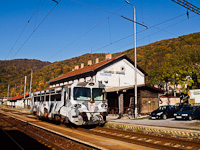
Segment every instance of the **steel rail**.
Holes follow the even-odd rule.
[[[199,142],[195,141],[192,141],[174,138],[172,137],[168,137],[149,134],[142,133],[138,132],[124,131],[113,129],[100,127],[96,127],[98,128],[87,130],[89,129],[80,128],[76,129],[79,130],[92,133],[97,135],[101,135],[107,137],[113,138],[114,139],[118,139],[123,141],[140,145],[148,146],[154,148],[158,148],[168,150],[173,148],[174,149],[180,150],[187,149],[192,147],[195,148],[198,144],[198,149],[200,149],[200,145]],[[192,145],[196,144],[195,145],[195,146]]]
[[[125,131],[108,128],[97,127],[92,129],[81,128],[77,128],[75,127],[74,129],[85,132],[107,137],[114,139],[116,139],[127,142],[139,145],[156,148],[169,150],[170,149],[183,149],[200,148],[199,140],[192,140],[184,139],[173,137],[150,134],[143,133],[141,132]],[[29,123],[25,121],[23,121],[26,123]],[[85,144],[84,145],[88,146],[89,145]],[[79,142],[80,143],[82,144],[83,143]],[[92,147],[95,148],[97,147]]]
[[[14,138],[13,139],[11,135],[8,135],[10,134],[5,131],[6,130],[1,130],[15,143],[21,150],[25,150],[24,149]],[[2,119],[2,118],[1,117],[1,119]]]
[[[68,136],[63,135],[58,133],[45,128],[34,124],[30,123],[27,121],[22,120],[13,116],[6,114],[4,114],[0,112],[0,114],[6,115],[12,118],[27,124],[29,125],[37,128],[52,134],[56,135],[60,137],[62,137],[66,139],[74,142],[79,144],[87,146],[89,148],[95,149],[98,150],[104,149],[101,147],[99,147],[95,145],[79,140],[71,137],[71,138]],[[28,115],[24,114],[24,115],[28,117]],[[19,112],[16,113],[19,115],[18,113],[22,114]],[[16,112],[15,110],[14,112]]]
[[[48,144],[52,146],[57,149],[63,150],[67,150],[66,149],[56,144],[41,136],[40,135],[33,132],[29,130],[22,127],[16,123],[14,123],[11,121],[2,117],[1,116],[2,119],[10,124],[11,124],[21,130],[25,132],[27,132],[32,135],[33,135],[42,140]],[[19,121],[21,121],[15,118],[13,119],[15,119]],[[0,114],[5,115],[5,114],[0,113]]]

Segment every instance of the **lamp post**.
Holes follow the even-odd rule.
[[[33,71],[31,68],[31,73],[30,86],[30,95],[31,93],[32,83],[32,79]],[[30,97],[30,96],[29,95],[29,97]]]
[[[137,60],[136,45],[136,17],[135,6],[128,1],[126,0],[125,2],[129,4],[133,7],[134,11],[134,48],[135,46],[134,51],[134,56],[135,70],[135,111],[134,109],[135,114],[135,118],[137,118],[138,111],[137,110]]]

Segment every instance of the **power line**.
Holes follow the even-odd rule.
[[[165,29],[160,29],[155,26],[157,26],[165,23],[180,17],[184,15],[185,15],[185,13],[180,15],[179,15],[175,17],[174,17],[162,22],[155,25],[147,25],[150,27],[148,29],[153,28],[158,29],[156,30],[160,30],[157,32],[149,35],[152,35],[157,33],[161,31],[166,32],[173,35],[176,35],[172,33],[164,30]],[[133,34],[131,34],[127,36],[113,42],[109,44],[108,44],[96,49],[95,51],[94,49],[94,52],[98,51],[111,45],[119,42],[133,36]],[[147,29],[143,29],[145,30],[138,31],[137,34],[143,32],[147,30]],[[177,23],[179,23],[185,20],[186,19],[183,20],[179,22]],[[173,26],[171,25],[166,28]],[[178,24],[176,23],[172,25]],[[141,39],[147,38],[145,37]],[[138,41],[141,40],[140,38]]]
[[[108,27],[109,33],[110,43],[112,43],[111,36],[110,23],[109,16],[108,18]]]
[[[184,14],[186,13],[182,14],[166,20],[157,24],[153,25],[149,25],[149,28],[147,28],[136,33],[140,33],[146,31],[147,29],[156,28],[157,30],[161,30],[155,33],[151,34],[149,35],[151,35],[155,34],[161,31],[166,32],[173,35],[176,35],[170,32],[166,31],[163,29],[161,29],[155,27],[168,22],[183,16],[184,15],[186,15]],[[107,47],[114,44],[126,39],[133,36],[133,34],[129,34],[131,35],[127,35],[127,36],[117,40],[111,43],[105,45],[101,47],[96,49],[97,50],[93,50],[93,52],[95,52]],[[67,47],[73,44],[73,43],[85,35],[92,30],[98,26],[106,20],[107,20],[107,18],[105,19],[98,24],[96,25],[87,32],[85,33],[75,40],[68,45],[67,46]],[[56,54],[51,57],[49,58],[51,58],[58,54],[58,51]],[[59,51],[59,52],[65,48],[66,48],[65,46],[64,48]],[[180,23],[179,21],[178,23]],[[170,25],[169,27],[171,27]],[[140,38],[139,40],[141,40]]]
[[[113,12],[100,8],[94,6],[81,2],[74,0],[70,0],[73,2],[81,4],[95,9],[105,12],[110,13],[110,14],[120,16],[120,15],[115,12]]]
[[[118,10],[114,12],[109,11],[104,9],[98,8],[94,6],[81,2],[74,0],[70,0],[73,2],[87,6],[101,11],[106,12],[111,14],[110,16],[106,17],[107,18],[101,21],[97,24],[84,33],[82,34],[70,43],[62,48],[49,58],[50,59],[54,57],[60,53],[61,53],[61,51],[70,46],[75,42],[81,38],[86,35],[91,31],[97,27],[101,24],[108,19],[109,27],[109,32],[110,32],[110,27],[109,18],[113,15],[115,15],[122,18],[126,19],[130,21],[132,21],[132,20],[125,17],[116,13],[117,12],[124,8],[125,7],[127,6],[125,5],[123,6]],[[148,27],[140,23],[136,22],[138,24],[143,26],[147,28]],[[111,37],[110,33],[109,33],[110,37],[110,43],[111,41]],[[110,44],[112,44],[111,42]]]
[[[35,32],[46,19],[56,7],[59,3],[61,0],[60,1],[56,1],[56,4],[49,12],[44,18],[37,26],[32,32],[21,46],[16,52],[13,57],[14,58],[17,54],[23,47],[32,36]],[[58,3],[57,4],[57,2],[58,2]]]
[[[145,25],[138,22],[136,22],[133,20],[126,17],[122,15],[120,16],[125,19],[135,23],[140,25],[146,28],[147,29],[149,28]]]
[[[94,8],[100,10],[110,13],[112,14],[110,15],[104,19],[102,20],[87,31],[79,36],[71,42],[62,48],[49,58],[50,59],[54,57],[60,53],[61,53],[61,51],[70,46],[75,42],[82,38],[82,37],[86,35],[91,31],[100,25],[105,21],[108,21],[106,20],[112,16],[112,15],[116,15],[121,16],[116,13],[117,12],[124,8],[125,7],[127,6],[125,5],[121,7],[121,8],[114,12],[112,12],[98,8],[84,3],[78,1],[72,0],[70,1],[72,1],[80,4]]]
[[[182,22],[186,20],[187,19],[184,19],[180,21],[169,26],[162,29],[158,28],[154,26],[151,26],[154,28],[158,30],[161,30],[155,33],[157,33],[161,31],[166,32],[166,33],[177,36],[177,35],[171,32],[165,30],[165,29],[173,26]],[[180,37],[181,39],[182,40],[189,45],[191,45],[191,43],[189,43],[186,41],[185,40],[185,39],[181,38],[183,37]],[[196,16],[192,16],[191,18],[195,17]],[[153,34],[155,34],[154,32]],[[151,33],[150,35],[152,35]]]
[[[70,46],[75,42],[82,38],[82,37],[86,35],[91,31],[101,24],[106,20],[107,20],[107,18],[103,20],[94,26],[84,33],[79,36],[67,45],[62,48],[49,58],[50,59],[54,57],[60,53],[61,53],[61,51]]]
[[[44,3],[43,1],[43,3],[40,7],[41,0],[40,1],[37,5],[33,13],[29,19],[20,33],[13,45],[9,51],[5,59],[6,60],[9,55],[14,48],[20,38],[24,32],[30,22],[35,15],[39,10]]]
[[[200,9],[192,4],[184,0],[171,0],[174,2],[186,8],[199,15],[200,15]]]
[[[89,5],[85,3],[74,0],[70,0],[72,1],[86,6],[91,7],[98,10],[105,12],[110,13],[113,15],[115,15],[123,18],[132,22],[134,22],[134,21],[128,18],[123,16],[124,15],[120,15],[115,12],[112,12],[104,9],[98,8],[94,6]],[[137,22],[136,22],[135,23],[145,27],[147,28],[149,28],[141,23]]]

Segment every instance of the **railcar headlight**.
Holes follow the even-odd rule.
[[[174,116],[177,116],[177,114],[174,114]]]
[[[107,104],[102,104],[101,107],[103,108],[107,108]]]
[[[74,104],[74,108],[81,108],[83,106],[80,104]]]
[[[182,116],[188,116],[188,114],[182,114]]]

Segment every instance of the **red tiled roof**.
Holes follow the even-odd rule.
[[[19,95],[21,96],[15,96],[7,100],[10,100],[8,101],[14,100],[18,100],[24,98],[24,95]],[[29,96],[29,94],[26,94],[25,97]]]
[[[125,55],[119,55],[119,56],[111,58],[112,59],[102,61],[98,63],[90,65],[91,66],[86,66],[83,68],[81,68],[77,70],[71,71],[58,77],[53,79],[47,82],[50,83],[56,81],[61,80],[65,78],[66,78],[80,74],[92,71],[110,62],[123,56]]]
[[[128,61],[132,61],[124,54],[117,56],[107,60],[102,61],[98,63],[90,65],[91,66],[86,66],[83,68],[81,68],[77,70],[71,71],[67,73],[53,79],[47,82],[49,83],[57,81],[70,77],[78,75],[89,72],[93,71],[113,61],[122,57],[127,57],[125,58],[130,60]],[[142,70],[142,69],[138,67],[143,72],[146,74],[148,74]]]

